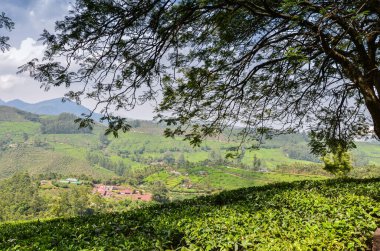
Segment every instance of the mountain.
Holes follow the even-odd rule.
[[[29,104],[21,100],[17,99],[13,100],[12,100],[8,102],[4,102],[6,103],[4,105],[16,108],[21,110],[28,111],[26,110],[27,108],[30,104]]]
[[[62,113],[71,113],[79,117],[84,116],[81,114],[88,114],[90,110],[84,106],[76,104],[76,103],[69,100],[62,102],[62,98],[57,98],[55,99],[47,100],[32,104],[17,99],[6,102],[0,100],[0,105],[3,105],[16,108],[25,111],[41,115],[58,115]],[[93,116],[94,120],[98,122],[102,115],[96,113]]]

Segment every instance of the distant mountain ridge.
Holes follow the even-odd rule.
[[[90,110],[84,106],[76,104],[76,103],[69,100],[62,102],[62,98],[57,98],[55,99],[47,100],[32,104],[33,103],[28,103],[18,99],[13,100],[6,102],[0,99],[0,105],[2,105],[16,108],[21,110],[40,115],[58,115],[62,113],[70,113],[75,115],[79,117],[83,117],[83,114],[89,114]],[[95,113],[92,116],[95,121],[99,122],[99,120],[102,116],[101,114]]]

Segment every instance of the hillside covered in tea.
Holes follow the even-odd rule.
[[[366,250],[370,248],[373,232],[380,223],[380,210],[379,205],[380,179],[334,179],[325,181],[305,181],[289,183],[281,183],[222,192],[218,195],[208,196],[165,204],[148,206],[124,213],[104,214],[83,217],[63,218],[41,221],[4,223],[0,225],[0,248],[4,250],[60,250],[64,249],[77,250]]]

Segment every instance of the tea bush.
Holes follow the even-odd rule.
[[[0,250],[179,250],[365,250],[370,248],[373,232],[380,223],[380,178],[359,180],[351,179],[343,179],[319,181],[304,181],[288,183],[280,183],[223,192],[217,195],[201,197],[196,199],[175,202],[167,204],[143,207],[131,212],[115,214],[108,214],[71,218],[61,218],[44,221],[6,223],[0,226]]]

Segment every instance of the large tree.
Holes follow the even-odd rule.
[[[77,0],[72,11],[63,21],[56,22],[56,33],[43,32],[42,39],[47,46],[43,60],[35,59],[21,67],[21,71],[27,71],[47,88],[64,85],[70,88],[67,97],[79,101],[84,98],[93,98],[103,109],[104,119],[111,121],[109,132],[128,128],[122,118],[111,116],[111,108],[130,110],[137,104],[153,100],[158,96],[161,101],[157,108],[158,117],[172,126],[166,131],[166,135],[183,135],[196,145],[203,137],[220,133],[226,128],[236,125],[245,128],[240,132],[243,140],[250,136],[294,131],[300,129],[310,130],[313,139],[312,148],[315,153],[336,152],[350,148],[354,137],[365,134],[372,128],[375,136],[380,137],[380,72],[379,67],[380,0],[343,0],[329,1],[305,0],[81,0]],[[92,121],[88,119],[82,121],[82,126]]]
[[[6,15],[3,11],[1,14],[0,12],[0,29],[2,29],[4,28],[9,31],[13,29],[14,28],[14,24],[12,20],[8,17]],[[7,36],[0,35],[0,50],[3,52],[8,49],[9,49],[10,45],[7,43],[9,39],[9,37]]]

